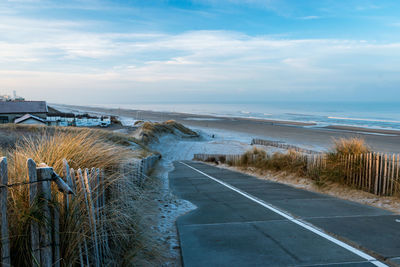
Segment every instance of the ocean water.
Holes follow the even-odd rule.
[[[260,104],[205,104],[201,103],[191,104],[122,104],[96,105],[117,108],[158,111],[190,113],[194,114],[205,115],[239,117],[303,122],[308,123],[314,123],[319,127],[331,125],[338,125],[362,127],[380,129],[400,130],[400,103],[380,103],[366,102],[362,103],[356,102],[289,102],[271,102]]]

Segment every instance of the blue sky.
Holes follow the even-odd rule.
[[[78,103],[192,102],[259,102],[275,100],[376,101],[396,101],[400,95],[400,1],[345,0],[203,0],[181,1],[156,0],[106,1],[90,0],[86,1],[2,0],[0,6],[0,93],[9,93],[14,90],[30,99],[46,99],[53,102]]]

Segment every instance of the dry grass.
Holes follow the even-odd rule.
[[[197,133],[184,126],[183,125],[172,120],[171,120],[160,123],[144,122],[140,129],[139,138],[144,144],[148,144],[152,142],[158,141],[158,137],[164,134],[178,134],[190,137],[198,137]]]
[[[304,174],[306,166],[304,161],[304,157],[299,153],[293,150],[290,150],[286,153],[281,153],[277,152],[272,155],[267,154],[266,151],[255,147],[251,150],[243,154],[240,161],[239,166],[248,166],[255,167],[261,169],[276,171],[288,171],[293,173]]]
[[[355,138],[349,139],[340,139],[335,141],[335,144],[331,151],[325,154],[326,164],[325,166],[312,169],[307,169],[307,162],[306,157],[302,154],[293,150],[288,150],[287,153],[275,153],[271,156],[262,149],[255,148],[243,154],[239,163],[238,166],[247,167],[254,167],[261,170],[282,171],[304,177],[310,178],[314,181],[316,185],[323,186],[329,181],[342,184],[347,183],[344,179],[345,176],[343,172],[344,168],[343,163],[340,159],[341,156],[350,154],[354,155],[356,154],[367,153],[371,151],[369,147],[365,143],[363,139]]]
[[[338,155],[359,154],[368,153],[372,150],[367,145],[364,140],[365,139],[357,138],[349,138],[347,139],[343,138],[339,138],[341,139],[334,140],[334,145],[332,149],[331,153]]]
[[[2,154],[7,157],[9,165],[9,183],[28,181],[26,162],[29,157],[38,163],[43,162],[52,167],[57,173],[62,174],[63,165],[62,160],[66,158],[73,169],[98,167],[106,172],[105,183],[108,201],[104,210],[109,220],[103,222],[111,238],[111,249],[107,265],[116,266],[126,262],[126,257],[132,258],[132,254],[127,254],[127,249],[137,251],[147,246],[143,239],[142,231],[138,223],[139,212],[135,204],[138,200],[143,198],[143,189],[139,188],[132,180],[128,181],[124,174],[119,171],[119,166],[130,158],[138,157],[144,153],[149,153],[144,150],[138,150],[134,151],[126,145],[138,142],[135,139],[125,135],[99,130],[80,128],[72,128],[11,126],[0,126],[0,132],[14,133],[17,137],[14,143],[4,148]],[[8,212],[13,266],[29,266],[32,261],[30,252],[29,226],[33,220],[44,225],[42,210],[38,201],[32,207],[29,203],[28,186],[19,186],[10,188]],[[78,247],[85,237],[90,239],[91,235],[84,198],[84,193],[78,182],[76,195],[68,211],[62,206],[61,195],[57,190],[53,190],[52,205],[60,206],[61,215],[60,220],[60,227],[62,266],[71,266],[77,264],[79,258]],[[116,183],[123,186],[116,187]]]

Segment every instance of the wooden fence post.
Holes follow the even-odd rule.
[[[51,214],[49,206],[49,202],[51,199],[51,184],[50,180],[53,172],[53,168],[47,167],[38,167],[37,170],[38,188],[38,192],[40,199],[42,203],[44,224],[39,228],[40,236],[40,244],[41,266],[48,267],[52,266],[52,253]]]
[[[32,220],[30,228],[31,244],[32,266],[40,266],[41,262],[40,255],[40,241],[39,228],[38,223],[34,220]],[[29,181],[31,183],[29,186],[29,196],[30,206],[34,205],[37,200],[38,193],[37,180],[37,176],[36,163],[32,159],[28,159],[27,162]]]
[[[393,195],[394,180],[395,164],[395,154],[392,155],[391,169],[390,184],[388,187],[388,189],[390,185],[390,192],[389,194],[389,188],[388,191],[389,195]]]
[[[1,227],[0,235],[1,239],[1,260],[2,266],[11,266],[10,252],[9,243],[8,222],[7,217],[7,201],[8,187],[7,189],[8,181],[8,170],[7,161],[5,157],[1,157],[0,160],[0,184],[5,185],[2,187],[0,187],[0,201],[1,221],[0,219]]]
[[[368,153],[368,192],[371,192],[372,176],[372,153]]]
[[[375,158],[375,177],[374,194],[377,195],[378,195],[378,191],[379,177],[379,153],[375,154],[374,152]]]
[[[397,153],[397,157],[396,172],[396,176],[395,191],[394,193],[396,194],[399,192],[397,191],[399,188],[399,174],[400,164],[399,159],[400,161],[400,155],[398,154]]]
[[[383,180],[382,191],[382,195],[385,195],[386,193],[387,177],[388,176],[387,171],[388,167],[387,162],[387,154],[385,154],[384,157],[383,175]]]
[[[79,248],[80,266],[82,267],[84,266],[84,262],[82,252],[82,250],[84,250],[86,263],[87,266],[91,266],[89,264],[89,258],[87,245],[86,238],[84,238],[83,241],[83,249],[81,243],[78,244]],[[80,184],[79,174],[75,174],[75,170],[72,167],[70,170],[70,174],[71,180],[73,184],[74,192],[77,192],[78,185]],[[78,179],[78,182],[76,182],[76,179]],[[83,190],[82,187],[81,190]],[[80,234],[82,234],[81,232]]]

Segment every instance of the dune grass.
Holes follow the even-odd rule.
[[[334,145],[331,150],[330,154],[337,155],[360,154],[368,153],[372,151],[371,150],[370,147],[366,144],[364,139],[358,138],[342,138],[334,140]]]
[[[186,136],[193,137],[198,137],[198,134],[185,126],[172,120],[170,120],[160,123],[144,122],[140,130],[140,139],[144,144],[148,144],[152,142],[158,141],[158,137],[164,134],[172,134],[179,133]]]
[[[41,127],[8,125],[9,126],[0,126],[0,131],[14,137],[7,146],[2,147],[1,154],[7,157],[9,165],[9,184],[28,181],[26,163],[28,158],[32,158],[38,164],[42,162],[54,168],[55,172],[62,175],[63,171],[63,159],[67,159],[71,168],[99,168],[105,171],[105,185],[108,200],[104,209],[108,219],[103,223],[107,232],[99,232],[100,236],[106,234],[110,236],[110,248],[107,265],[121,265],[128,257],[132,258],[132,254],[126,250],[135,251],[146,246],[142,239],[143,235],[138,222],[139,211],[136,202],[141,199],[143,190],[133,181],[127,179],[119,168],[127,159],[139,157],[149,152],[135,139],[129,136],[105,131],[82,128]],[[9,189],[8,212],[12,258],[13,266],[30,266],[32,259],[29,252],[30,246],[29,226],[33,220],[44,225],[43,218],[39,204],[29,205],[29,186],[16,186]],[[83,189],[78,184],[76,194],[68,211],[62,205],[62,195],[56,190],[52,190],[52,200],[51,205],[60,205],[60,229],[62,266],[69,266],[76,265],[79,259],[78,246],[82,243],[84,238],[89,238],[90,245],[91,230],[85,206]],[[127,146],[134,143],[143,149],[133,150]]]
[[[307,177],[313,180],[318,185],[324,185],[326,181],[332,181],[344,184],[344,169],[343,162],[340,160],[341,156],[348,155],[356,155],[370,152],[371,150],[362,138],[351,138],[349,139],[343,139],[335,140],[333,146],[330,151],[324,154],[326,164],[322,167],[311,169],[307,166],[307,160],[305,155],[299,152],[293,150],[289,150],[285,153],[277,152],[273,154],[268,154],[265,150],[254,147],[253,149],[246,152],[242,155],[238,163],[228,162],[228,164],[243,167],[254,167],[259,170],[282,171],[297,175],[298,176]]]
[[[242,155],[240,159],[239,166],[245,167],[255,167],[260,169],[276,171],[286,171],[299,174],[304,176],[306,165],[304,161],[304,156],[300,153],[289,149],[287,153],[282,153],[278,152],[271,155],[265,152],[265,150],[254,147],[253,149],[246,152]]]

